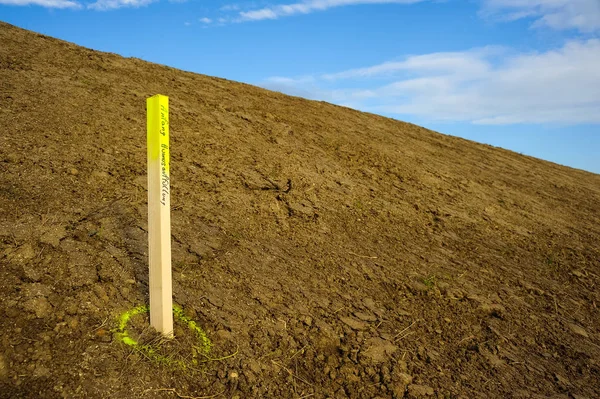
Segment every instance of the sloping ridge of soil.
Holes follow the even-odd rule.
[[[296,98],[246,85],[88,49],[0,23],[0,277],[0,397],[171,398],[182,397],[267,398],[595,398],[600,397],[600,176],[438,133],[414,125],[325,103]],[[157,93],[168,95],[171,103],[173,285],[175,302],[206,331],[213,343],[213,360],[187,371],[158,363],[121,343],[113,333],[118,315],[147,302],[147,242],[145,99]],[[186,336],[180,325],[175,335]]]

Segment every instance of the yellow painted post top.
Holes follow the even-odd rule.
[[[169,104],[168,97],[163,95],[158,94],[147,99],[147,127],[148,159],[150,161],[160,159],[161,167],[161,174],[169,175],[170,160],[169,151]]]

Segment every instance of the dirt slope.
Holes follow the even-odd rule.
[[[421,127],[324,103],[291,97],[250,86],[87,49],[0,23],[0,367],[0,397],[137,398],[215,397],[322,398],[600,398],[600,176],[429,131]],[[171,96],[172,208],[174,299],[206,331],[214,346],[209,357],[194,355],[194,337],[183,322],[178,322],[176,343],[155,342],[142,314],[132,319],[132,333],[172,359],[165,362],[125,346],[114,332],[121,313],[147,302],[145,98],[158,93]]]

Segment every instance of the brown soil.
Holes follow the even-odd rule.
[[[600,398],[600,176],[437,133],[417,126],[324,103],[286,96],[251,86],[94,51],[0,23],[0,332],[0,397],[137,398],[217,397],[322,398]],[[147,302],[145,99],[157,93],[171,96],[173,278],[174,298],[186,314],[205,329],[213,343],[212,360],[187,369],[161,364],[122,344],[112,333],[120,314]],[[187,328],[179,323],[176,342],[164,345],[169,355],[193,346]],[[145,316],[138,316],[134,326],[144,337]]]

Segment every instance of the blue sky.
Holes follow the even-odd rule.
[[[145,0],[0,0],[0,20],[92,48],[140,58],[191,71],[249,83],[295,95],[326,101],[415,123],[442,132],[501,147],[600,174],[600,0],[259,0],[255,1]]]

